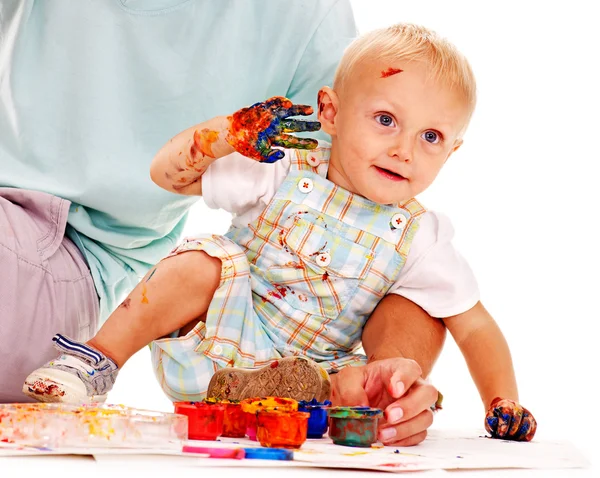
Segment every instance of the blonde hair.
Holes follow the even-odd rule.
[[[339,93],[343,90],[344,86],[356,71],[358,66],[369,62],[416,61],[424,61],[430,66],[431,74],[434,80],[444,82],[450,87],[462,93],[468,106],[467,125],[474,110],[476,101],[476,84],[474,75],[467,59],[454,45],[434,32],[422,26],[411,24],[397,24],[392,26],[371,31],[357,38],[347,47],[335,73],[333,88]]]

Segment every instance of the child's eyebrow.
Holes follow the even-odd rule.
[[[381,78],[386,78],[401,72],[403,72],[403,70],[401,69],[390,67],[386,70],[382,70],[381,74]]]

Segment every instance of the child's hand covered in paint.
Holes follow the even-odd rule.
[[[536,421],[531,413],[525,408],[518,403],[510,399],[494,398],[486,415],[485,424],[485,428],[492,437],[506,440],[523,441],[530,441],[534,436],[537,426]]]
[[[319,131],[321,124],[317,121],[304,121],[287,118],[300,115],[305,116],[312,114],[312,107],[305,105],[295,105],[288,99],[284,97],[273,97],[265,101],[241,109],[229,117],[229,133],[226,141],[237,151],[247,157],[263,162],[272,163],[284,157],[284,152],[277,149],[272,149],[272,145],[286,148],[315,149],[319,143],[314,139],[299,138],[286,133],[313,131]]]

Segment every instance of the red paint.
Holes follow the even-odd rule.
[[[241,438],[245,437],[246,433],[248,418],[248,414],[243,411],[240,403],[224,403],[225,407],[222,436],[224,437]]]
[[[29,388],[29,390],[37,395],[54,396],[61,396],[61,397],[65,395],[65,391],[59,388],[59,386],[55,383],[48,383],[39,381],[35,381]]]
[[[310,413],[297,411],[291,412],[276,410],[262,410],[257,413],[257,438],[261,445],[265,447],[271,447],[297,449],[305,442],[307,437],[308,421]]]
[[[225,406],[221,404],[210,404],[202,402],[175,402],[175,413],[188,416],[188,435],[189,439],[200,440],[214,440],[222,434]]]
[[[401,72],[403,72],[403,70],[390,67],[390,68],[381,72],[381,78],[386,78],[392,76]]]
[[[275,361],[270,364],[270,368],[274,369],[278,367],[279,366],[279,362],[277,361]]]

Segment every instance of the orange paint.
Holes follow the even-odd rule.
[[[248,420],[246,433],[247,433],[249,439],[256,441],[257,439],[257,415],[259,411],[267,410],[272,411],[274,410],[288,412],[294,412],[298,410],[298,402],[295,400],[290,398],[276,397],[257,397],[245,399],[241,403],[242,409],[247,415]]]
[[[142,296],[141,303],[146,304],[150,303],[146,295],[147,293],[147,289],[145,284],[142,284]]]
[[[219,133],[205,128],[199,132],[197,131],[194,132],[194,143],[192,147],[196,147],[200,152],[203,156],[207,156],[211,158],[216,158],[212,150],[212,144],[218,141]]]
[[[261,445],[265,447],[272,447],[296,449],[300,448],[307,438],[308,420],[310,413],[306,412],[289,412],[277,410],[262,410],[257,413],[257,438]]]
[[[242,410],[240,403],[229,403],[221,402],[225,405],[225,410],[223,422],[223,431],[221,436],[225,437],[242,438],[246,436],[247,423],[248,419],[248,414]]]

